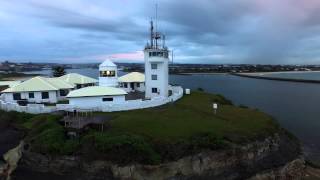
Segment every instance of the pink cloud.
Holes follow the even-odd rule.
[[[118,60],[143,60],[144,55],[142,51],[134,51],[136,52],[122,53],[113,54],[109,55],[110,60],[111,59]]]
[[[143,51],[137,51],[133,52],[124,53],[106,54],[101,54],[92,56],[80,57],[71,57],[63,58],[63,60],[68,61],[86,62],[87,64],[88,60],[97,62],[101,62],[105,60],[105,59],[109,59],[120,62],[139,62],[143,61],[144,57]]]

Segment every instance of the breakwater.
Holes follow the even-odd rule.
[[[289,78],[273,77],[263,76],[255,75],[251,74],[253,75],[238,73],[229,73],[232,75],[242,77],[258,79],[272,80],[281,81],[295,82],[306,83],[311,83],[320,84],[320,80],[311,80],[303,79]]]

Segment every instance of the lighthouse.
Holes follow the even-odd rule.
[[[118,85],[117,67],[118,66],[111,61],[112,60],[106,59],[103,63],[99,65],[99,86],[113,87],[117,87]]]
[[[165,44],[165,36],[156,30],[154,32],[153,21],[150,21],[150,40],[145,47],[144,51],[145,69],[145,98],[151,98],[159,96],[162,97],[168,97],[168,69],[169,55],[169,51]]]

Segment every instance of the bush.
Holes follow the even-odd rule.
[[[4,121],[16,124],[21,124],[27,121],[33,117],[35,116],[31,114],[17,112],[13,111],[8,112],[1,110],[0,111],[0,120],[4,122]]]
[[[64,129],[58,122],[61,116],[51,115],[40,115],[31,119],[30,129],[31,129],[26,139],[31,142],[31,147],[33,151],[44,154],[54,154],[67,155],[71,154],[76,151],[79,144],[76,140],[67,140]]]
[[[216,95],[215,97],[210,100],[212,101],[222,105],[233,105],[232,101],[228,99],[227,100],[224,96],[220,95]]]
[[[248,109],[250,107],[240,104],[239,107],[240,108]]]
[[[213,150],[224,148],[228,145],[223,139],[223,138],[217,136],[209,133],[202,133],[204,134],[199,134],[194,136],[190,138],[189,145],[190,146],[194,149],[200,150],[204,149],[208,149]]]
[[[111,160],[115,161],[121,164],[126,164],[132,162],[137,162],[149,164],[156,164],[160,162],[160,158],[159,154],[155,152],[151,145],[143,138],[139,136],[133,135],[121,135],[111,136],[106,134],[100,133],[95,133],[94,136],[95,142],[95,146],[98,151],[108,154]]]
[[[204,90],[205,89],[198,87],[200,88],[197,88],[198,91],[203,92]]]

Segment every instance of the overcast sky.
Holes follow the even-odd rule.
[[[167,45],[174,50],[175,62],[186,63],[225,63],[294,64],[320,64],[320,0],[314,0],[164,0],[15,0],[0,0],[0,60],[44,62],[79,63],[101,62],[106,58],[110,58],[116,61],[134,62],[143,60],[142,51],[148,39],[148,29],[150,19],[155,16],[155,4],[158,3],[158,29],[167,35]]]

